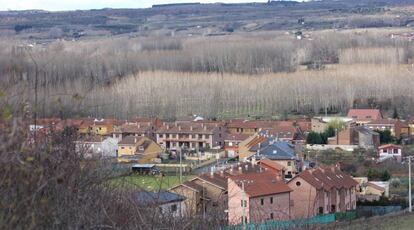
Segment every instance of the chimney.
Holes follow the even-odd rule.
[[[137,143],[137,138],[135,136],[134,141],[134,143]]]
[[[224,176],[224,171],[222,169],[220,172],[221,177],[222,176]]]
[[[138,124],[138,129],[142,127],[140,126],[142,125]]]
[[[215,176],[214,175],[214,170],[212,166],[210,172],[211,177]]]
[[[204,130],[207,130],[207,126],[204,125]]]
[[[193,131],[193,126],[190,126],[190,130]]]
[[[181,126],[179,124],[178,128],[180,132],[181,130]]]
[[[248,164],[245,165],[245,169],[247,172],[248,168]]]
[[[168,130],[170,128],[169,124],[167,124],[166,127]]]
[[[238,169],[241,173],[242,171],[242,167],[239,166]]]

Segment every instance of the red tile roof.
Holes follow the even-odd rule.
[[[231,176],[230,179],[234,181],[240,188],[243,180],[244,182],[244,187],[246,194],[250,197],[257,197],[271,195],[271,194],[286,193],[292,191],[286,183],[282,180],[277,180],[276,176],[272,173],[268,171],[263,171],[263,172],[244,174],[239,175],[235,176]]]
[[[333,188],[338,188],[336,189],[344,188],[348,189],[357,185],[358,183],[350,176],[342,172],[339,168],[335,167],[331,167],[321,166],[320,168],[314,169],[309,169],[302,172],[296,176],[301,178],[317,189],[323,189],[327,191],[331,190]]]
[[[377,120],[383,118],[379,109],[350,109],[348,113],[347,117],[352,118],[359,120]]]
[[[276,162],[269,159],[263,159],[259,161],[259,163],[261,166],[270,168],[275,170],[280,171],[286,170],[286,168],[282,165]]]
[[[386,144],[378,147],[379,149],[392,148],[397,148],[401,149],[402,147],[403,146],[392,144]]]
[[[228,133],[228,135],[227,133],[224,139],[226,141],[240,141],[240,142],[245,140],[251,136],[252,135],[244,134],[232,134]]]
[[[169,123],[165,124],[156,131],[156,133],[169,133],[173,134],[176,133],[180,133],[207,134],[213,134],[216,128],[217,130],[219,126],[219,125],[215,123],[212,124],[208,123],[189,122],[181,123],[178,122],[174,123]]]

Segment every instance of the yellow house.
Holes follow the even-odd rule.
[[[118,162],[137,162],[142,164],[145,163],[150,163],[153,159],[158,157],[163,151],[161,147],[157,143],[150,139],[146,137],[127,136],[121,140],[118,144]]]
[[[81,134],[85,135],[88,134],[92,134],[93,119],[85,118],[87,119],[74,119],[73,122],[77,128],[78,133]]]
[[[366,184],[365,195],[376,195],[380,196],[384,195],[385,191],[385,188],[379,186],[373,183],[369,182],[367,183]]]
[[[117,122],[113,119],[103,119],[99,120],[94,120],[92,127],[92,132],[97,135],[105,136],[110,135],[112,134],[114,127],[114,123]]]

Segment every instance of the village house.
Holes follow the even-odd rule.
[[[118,144],[118,162],[137,162],[143,164],[153,162],[157,158],[159,158],[159,156],[164,150],[156,143],[152,140],[147,137],[126,136]]]
[[[226,125],[228,132],[232,134],[242,134],[253,135],[258,132],[262,130],[264,128],[270,128],[278,124],[277,123],[276,121],[251,120],[233,119],[235,120],[229,120]]]
[[[253,158],[262,159],[268,159],[273,161],[281,165],[286,168],[285,175],[286,178],[291,178],[296,175],[299,171],[300,167],[300,159],[296,155],[294,146],[287,142],[278,140],[271,136],[264,134],[258,134],[240,144],[239,155],[239,161],[245,161]]]
[[[356,178],[352,178],[358,183],[357,190],[357,200],[360,201],[377,201],[382,197],[388,197],[389,195],[389,182],[377,181],[369,181],[367,177],[354,177]]]
[[[344,123],[349,126],[353,121],[353,119],[352,118],[344,117],[313,117],[311,120],[311,126],[312,131],[319,133],[321,133],[325,132],[328,127],[329,123],[334,121],[337,120]]]
[[[110,137],[104,138],[106,137],[95,135],[89,135],[91,136],[86,136],[75,142],[76,153],[77,152],[84,155],[84,157],[89,158],[107,158],[116,157],[116,155],[118,148],[118,140],[115,139]]]
[[[239,163],[223,170],[202,174],[198,176],[190,181],[173,187],[170,190],[187,198],[186,205],[187,203],[187,208],[186,213],[193,213],[202,214],[210,217],[211,218],[215,218],[224,224],[228,222],[226,210],[228,209],[228,200],[227,179],[231,176],[259,172],[267,170],[265,167],[259,166],[254,160],[253,162]]]
[[[157,212],[158,212],[159,218],[176,218],[185,216],[185,212],[186,208],[185,203],[185,197],[181,196],[181,195],[166,191],[152,192],[144,191],[141,191],[134,193],[133,198],[140,205],[141,205],[147,209],[152,209]]]
[[[299,127],[288,125],[287,126],[279,125],[280,126],[275,126],[271,128],[267,128],[259,133],[264,134],[272,136],[281,141],[283,141],[288,142],[294,144],[299,143],[303,143],[305,140],[305,136],[301,129]]]
[[[92,118],[82,118],[78,119],[72,119],[74,120],[78,120],[73,122],[77,123],[76,124],[76,126],[75,126],[77,130],[80,135],[89,135],[93,133],[93,129],[94,119]]]
[[[112,134],[114,127],[115,127],[122,124],[122,122],[120,122],[114,119],[96,119],[93,121],[92,128],[92,133],[98,135],[104,136],[108,136]]]
[[[407,123],[409,130],[409,135],[410,135],[414,136],[414,116],[411,116]]]
[[[340,131],[333,137],[328,138],[328,145],[357,146],[361,148],[368,149],[372,149],[377,147],[380,143],[380,139],[378,133],[364,126],[356,126],[351,124],[344,129]]]
[[[144,137],[144,136],[149,138],[155,141],[155,135],[156,127],[150,122],[127,122],[118,127],[115,127],[112,133],[113,137],[119,140],[120,141],[125,137],[127,136]]]
[[[224,142],[224,148],[226,155],[226,157],[234,157],[238,156],[239,152],[239,144],[251,136],[247,134],[234,134],[228,133],[225,135]]]
[[[217,148],[221,148],[224,144],[225,128],[221,122],[207,122],[203,123],[199,122],[176,122],[174,123],[166,123],[156,131],[156,139],[157,143],[165,149],[171,151],[175,151],[183,147],[191,150],[204,149]]]
[[[362,125],[360,124],[365,124],[372,121],[381,119],[383,118],[381,113],[379,109],[350,109],[348,112],[347,116],[348,118],[352,118],[357,124]]]
[[[402,160],[402,146],[397,145],[393,144],[387,144],[378,147],[378,153],[379,161],[383,161],[387,159],[394,159],[398,162],[401,162]]]
[[[366,126],[372,130],[378,130],[382,131],[389,130],[394,137],[400,138],[401,136],[401,130],[403,125],[401,123],[398,119],[379,119],[377,120],[376,120],[366,123]]]
[[[185,205],[186,209],[185,211],[184,209],[184,215],[187,216],[193,216],[197,214],[198,213],[202,213],[203,207],[207,202],[206,191],[206,189],[202,186],[198,184],[193,181],[187,181],[183,183],[175,186],[169,189],[169,191],[171,191],[177,194],[179,194],[185,197],[186,197]]]
[[[356,209],[356,187],[358,183],[351,177],[343,172],[337,167],[321,167],[316,169],[309,169],[305,170],[288,182],[288,186],[292,189],[291,196],[291,214],[292,218],[307,218],[322,214],[338,212],[343,212]]]
[[[230,225],[236,225],[244,223],[259,223],[271,220],[289,220],[291,216],[290,203],[290,193],[292,190],[284,182],[280,177],[278,178],[272,173],[268,171],[263,171],[255,173],[235,175],[228,178],[228,220]]]

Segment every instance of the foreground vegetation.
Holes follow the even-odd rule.
[[[339,224],[339,226],[331,227],[328,229],[349,230],[357,229],[378,230],[376,229],[385,230],[408,230],[413,228],[414,222],[414,214],[404,214],[402,215],[396,215],[386,216],[374,217],[367,219],[353,221],[352,223],[347,223]]]
[[[75,151],[74,141],[76,137],[74,130],[67,129],[62,133],[53,133],[46,136],[39,135],[30,137],[21,127],[23,118],[9,120],[6,129],[0,129],[0,172],[1,176],[0,197],[0,229],[158,229],[216,229],[220,224],[211,220],[207,222],[197,216],[191,219],[181,218],[176,218],[166,215],[157,215],[157,206],[140,202],[136,197],[136,192],[144,190],[137,186],[133,188],[128,184],[122,185],[122,181],[118,181],[117,186],[111,186],[111,181],[122,176],[112,170],[112,162],[100,161],[84,161],[83,154]]]
[[[131,188],[136,188],[143,189],[149,191],[153,191],[166,190],[176,185],[180,184],[180,180],[179,176],[149,176],[131,175],[133,176],[120,177],[115,179],[111,182],[115,186],[131,186]],[[183,182],[190,180],[195,176],[191,176],[183,176]]]

